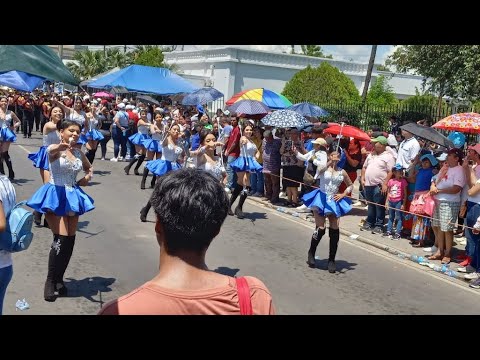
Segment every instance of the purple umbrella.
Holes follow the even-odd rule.
[[[228,105],[228,110],[237,114],[254,115],[267,114],[271,111],[269,107],[263,103],[259,101],[255,100],[240,100],[229,106]]]

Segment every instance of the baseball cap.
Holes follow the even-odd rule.
[[[403,168],[401,164],[398,163],[394,165],[392,169],[393,170],[403,170]]]
[[[447,157],[447,153],[443,153],[441,154],[437,157],[435,158],[439,161],[446,161]]]
[[[438,163],[437,159],[432,155],[430,154],[426,154],[422,156],[421,156],[420,160],[422,161],[425,160],[429,160],[432,166],[436,166]]]
[[[455,147],[455,148],[459,148],[463,147],[466,141],[466,138],[464,134],[456,131],[453,131],[448,137],[448,139],[452,141]]]
[[[123,103],[119,103],[117,106],[117,108],[121,109],[125,109],[126,105],[122,102]]]
[[[312,141],[312,144],[318,144],[325,147],[327,146],[327,141],[323,138],[320,137]]]
[[[125,98],[122,100],[123,103],[127,103],[128,101],[129,100]]]
[[[480,144],[477,144],[473,146],[469,146],[468,149],[469,150],[473,150],[477,152],[479,155],[480,153]]]
[[[389,134],[387,139],[389,147],[390,146],[397,146],[398,144],[397,140],[396,139],[395,135],[391,134]]]
[[[383,145],[387,145],[388,143],[388,141],[386,137],[382,136],[378,136],[372,139],[371,140],[372,144],[373,142],[377,142]]]

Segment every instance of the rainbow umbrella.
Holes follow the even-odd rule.
[[[236,94],[226,102],[226,105],[231,105],[240,100],[256,100],[261,102],[268,106],[271,109],[284,109],[292,105],[292,104],[285,96],[264,88],[257,88],[243,91]]]

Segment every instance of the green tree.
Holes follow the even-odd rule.
[[[380,106],[385,106],[396,105],[398,102],[393,91],[393,87],[389,85],[388,80],[385,76],[381,75],[382,76],[377,77],[375,82],[370,88],[367,94],[367,102],[369,105]]]
[[[103,54],[103,51],[94,51],[87,50],[83,51],[75,52],[73,58],[77,63],[71,62],[67,64],[67,66],[74,76],[81,80],[88,79],[98,74],[109,70],[107,62]]]
[[[322,103],[336,101],[360,101],[360,96],[356,87],[351,79],[327,62],[322,62],[320,66],[316,68],[308,67],[296,73],[286,84],[282,94],[295,103],[306,101],[314,103]]]
[[[377,65],[376,68],[377,71],[380,71],[391,72],[390,68],[386,67],[388,66],[382,65]]]
[[[333,58],[332,55],[325,55],[320,45],[301,45],[302,53],[307,56],[319,57],[324,58]],[[292,48],[292,53],[294,53],[293,50]]]
[[[107,64],[107,69],[104,71],[107,71],[111,69],[116,67],[123,68],[131,64],[131,60],[129,54],[130,53],[125,53],[119,49],[117,48],[110,48],[106,50],[106,56],[105,60]]]
[[[134,50],[131,54],[132,63],[140,65],[167,68],[174,71],[178,68],[175,64],[167,64],[164,59],[164,52],[169,52],[173,50],[176,46],[168,47],[163,47],[156,45],[137,45]]]

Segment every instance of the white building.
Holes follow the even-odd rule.
[[[340,61],[294,54],[275,53],[257,50],[244,49],[233,47],[224,47],[206,50],[176,51],[164,54],[166,63],[177,65],[181,75],[199,86],[211,86],[222,92],[226,99],[243,90],[264,87],[279,93],[283,91],[285,85],[295,73],[305,68],[309,65],[316,67],[325,61],[336,67],[352,79],[361,95],[363,88],[368,64]],[[415,95],[415,88],[421,89],[423,77],[414,75],[394,74],[387,72],[378,72],[375,67],[372,74],[372,84],[377,76],[384,75],[388,78],[395,94],[398,99],[403,99]]]

